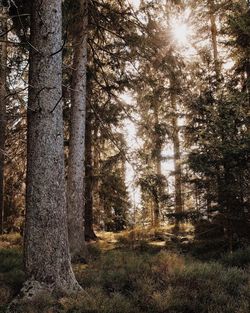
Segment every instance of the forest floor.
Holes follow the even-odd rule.
[[[193,235],[193,229],[189,224],[179,229],[178,234],[170,227],[155,229],[146,229],[140,228],[119,233],[97,233],[99,240],[88,244],[89,252],[89,264],[74,264],[74,269],[78,280],[83,288],[83,292],[73,297],[61,297],[53,298],[48,295],[35,299],[31,305],[26,306],[22,313],[250,313],[250,247],[243,248],[232,253],[227,253],[227,243],[221,239],[204,239],[196,240]],[[24,274],[22,268],[22,261],[21,236],[16,234],[0,236],[0,313],[4,313],[8,304],[19,291],[24,280]]]

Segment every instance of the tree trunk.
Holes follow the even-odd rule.
[[[97,238],[94,232],[93,227],[93,192],[94,182],[93,165],[92,144],[93,146],[92,137],[92,123],[90,110],[87,110],[86,130],[85,143],[85,158],[86,156],[85,163],[86,182],[85,193],[85,239],[88,240],[94,240]]]
[[[158,105],[159,104],[155,103],[154,109],[154,113],[155,133],[155,140],[154,145],[155,143],[155,149],[154,153],[155,153],[154,159],[155,165],[155,169],[157,177],[160,178],[162,174],[161,167],[161,161],[162,157],[161,155],[162,145],[159,130],[158,128],[159,124],[159,118]],[[162,190],[161,185],[160,185],[158,186],[157,187],[157,191],[156,196],[154,200],[154,227],[158,227],[160,222],[160,197]]]
[[[176,118],[173,118],[172,125],[173,123],[173,136],[174,156],[174,167],[175,175],[174,173],[175,179],[175,212],[178,213],[184,212],[183,211],[182,188],[182,177],[181,160],[180,145],[178,127]]]
[[[95,210],[96,214],[96,224],[100,229],[104,229],[104,206],[100,193],[101,182],[100,177],[100,163],[101,157],[99,149],[98,134],[99,130],[98,127],[95,127],[93,137],[95,143],[93,146],[93,163],[94,175],[93,194],[93,206]]]
[[[61,51],[62,45],[61,30],[62,17],[60,0],[34,0],[32,4],[31,25],[31,44],[29,82],[28,116],[27,161],[27,202],[25,236],[25,269],[27,280],[22,290],[25,297],[31,298],[44,290],[68,293],[74,292],[80,289],[71,267],[67,231],[67,223],[64,170],[63,126],[62,99],[62,58]]]
[[[217,82],[220,79],[221,67],[219,59],[218,50],[218,45],[217,40],[218,32],[216,24],[215,11],[215,5],[214,0],[209,0],[209,12],[210,18],[211,32],[211,36],[213,53],[214,61],[214,65],[216,76]]]
[[[172,138],[174,150],[174,167],[175,189],[175,213],[182,213],[183,211],[182,187],[182,175],[181,160],[180,143],[179,134],[179,130],[177,116],[177,108],[175,96],[172,91],[171,98],[171,106],[173,111],[172,124],[173,131],[172,134]]]
[[[3,232],[4,206],[4,159],[5,143],[6,121],[6,78],[7,56],[7,32],[6,34],[7,26],[7,12],[6,8],[2,6],[0,9],[0,33],[2,42],[0,42],[0,234],[4,233]]]
[[[85,156],[85,133],[86,111],[86,76],[87,54],[87,1],[81,0],[76,0],[79,10],[78,14],[75,18],[74,40],[73,43],[74,52],[71,103],[71,123],[69,149],[68,171],[67,190],[67,204],[68,222],[69,240],[72,259],[76,261],[78,259],[86,256],[85,234],[84,227],[84,198],[85,188],[84,184],[85,168],[84,162]]]

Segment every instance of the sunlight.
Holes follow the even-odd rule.
[[[186,45],[188,44],[193,32],[192,28],[189,24],[188,22],[190,17],[191,12],[192,12],[190,8],[186,8],[181,14],[174,15],[170,20],[171,33],[172,33],[173,38],[178,44],[182,45]]]
[[[136,10],[138,10],[140,6],[140,2],[142,1],[139,0],[129,0],[129,1],[133,6]]]
[[[187,24],[183,23],[181,23],[177,21],[177,22],[172,25],[172,32],[174,39],[178,41],[181,44],[187,44],[188,42],[188,38],[190,34],[189,28],[188,28]]]
[[[173,16],[172,17],[169,24],[170,26],[170,31],[172,39],[177,48],[181,48],[181,52],[183,56],[188,59],[191,59],[198,54],[195,48],[192,43],[192,37],[194,36],[195,32],[193,28],[189,23],[189,17],[192,11],[188,8],[181,14]]]

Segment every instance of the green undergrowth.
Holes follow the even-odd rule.
[[[48,295],[44,295],[23,309],[23,313],[250,313],[250,247],[230,254],[223,253],[217,260],[199,260],[190,254],[184,254],[164,246],[159,249],[153,248],[151,242],[140,239],[134,244],[118,241],[117,248],[110,250],[101,250],[98,243],[89,245],[90,261],[88,265],[76,265],[75,270],[77,278],[83,288],[82,292],[75,296],[55,299]],[[20,288],[24,278],[22,270],[22,257],[19,249],[1,249],[0,254],[0,297],[1,313],[5,312],[6,305],[16,294]]]
[[[17,248],[11,249],[0,249],[0,313],[5,312],[6,305],[13,299],[19,291],[21,287],[24,280],[24,273],[22,269],[22,255],[21,250]]]
[[[212,312],[229,313],[250,313],[250,292],[249,271],[247,267],[243,268],[226,266],[221,262],[201,262],[172,252],[162,251],[154,255],[132,251],[112,251],[101,256],[101,258],[82,271],[76,274],[88,296],[72,299],[66,301],[62,312],[79,313],[91,312],[95,313],[113,313],[117,312],[126,313],[204,313]]]

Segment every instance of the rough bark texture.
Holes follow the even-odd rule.
[[[69,233],[69,239],[71,255],[73,260],[77,260],[86,257],[85,233],[84,228],[84,193],[85,185],[84,187],[85,166],[84,162],[85,156],[85,133],[86,111],[86,76],[87,54],[87,2],[83,0],[76,0],[77,4],[79,8],[79,12],[75,19],[74,36],[75,39],[73,43],[74,52],[72,80],[71,109],[71,127],[70,132],[69,155],[67,190],[68,229]]]
[[[50,291],[60,291],[70,293],[78,290],[79,286],[75,278],[71,267],[67,231],[67,220],[64,173],[63,126],[62,103],[61,99],[62,95],[61,87],[62,83],[61,65],[62,61],[61,50],[62,45],[61,34],[61,24],[62,20],[61,11],[61,0],[34,0],[32,4],[31,27],[31,42],[29,84],[28,117],[28,126],[27,177],[27,202],[25,236],[25,268],[27,280],[22,291],[25,297],[31,297],[46,289]]]
[[[85,192],[85,239],[89,241],[90,240],[95,240],[97,237],[94,232],[93,227],[93,193],[94,181],[93,166],[92,143],[92,125],[91,116],[90,112],[87,112],[86,128],[85,143],[85,175],[86,179]]]
[[[6,45],[7,37],[6,31],[7,29],[7,12],[6,8],[2,6],[0,9],[0,33],[1,37],[0,48],[0,232],[2,235],[3,231],[4,205],[4,159],[5,141],[6,119],[6,78],[7,56],[7,43]]]

